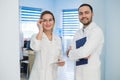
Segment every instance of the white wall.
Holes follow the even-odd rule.
[[[19,61],[19,16],[18,12],[19,12],[18,5],[18,3],[19,5],[18,0],[0,0],[0,38],[1,36],[0,41],[0,80],[20,80],[20,76]]]
[[[106,47],[107,55],[106,53],[106,57],[105,60],[106,58],[105,66],[106,64],[105,71],[105,80],[120,80],[120,9],[119,11],[120,5],[120,0],[106,0],[106,45],[107,43]]]

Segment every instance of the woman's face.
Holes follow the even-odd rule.
[[[50,14],[45,14],[42,16],[43,24],[43,29],[47,31],[52,31],[54,26],[55,22],[53,19],[53,16]]]

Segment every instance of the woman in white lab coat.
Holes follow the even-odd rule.
[[[53,30],[55,22],[54,14],[49,11],[44,11],[41,15],[40,19],[37,24],[38,26],[39,31],[38,34],[32,36],[31,41],[31,45],[30,43],[31,48],[35,51],[35,59],[32,70],[30,74],[29,80],[56,80],[57,76],[57,67],[59,66],[63,66],[65,62],[63,61],[61,62],[62,58],[61,60],[62,54],[61,55],[62,51],[61,39],[59,37],[54,34],[53,35]]]

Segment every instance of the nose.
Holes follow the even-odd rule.
[[[84,13],[83,12],[82,17],[86,17],[86,14]]]
[[[50,24],[50,21],[48,20],[47,19],[46,24]]]

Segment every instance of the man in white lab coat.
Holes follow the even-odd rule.
[[[100,66],[101,64],[100,60],[100,56],[102,49],[104,41],[104,38],[102,30],[100,29],[96,23],[92,21],[93,14],[93,10],[91,6],[92,5],[87,4],[83,4],[78,8],[79,18],[80,22],[83,24],[83,28],[77,31],[73,39],[73,41],[67,54],[70,59],[75,61],[76,65],[75,63],[75,80],[100,80]]]

